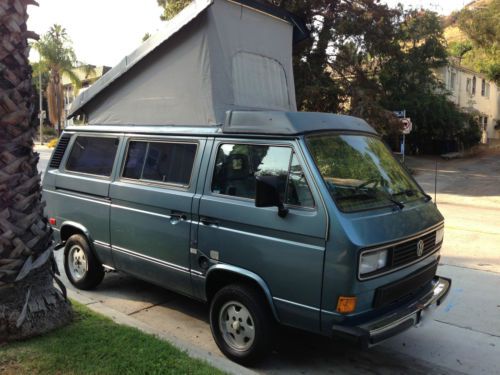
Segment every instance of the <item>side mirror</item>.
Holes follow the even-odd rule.
[[[256,176],[256,186],[255,207],[278,207],[278,215],[283,218],[288,214],[288,209],[285,208],[283,203],[280,199],[278,188],[279,184],[279,176]]]

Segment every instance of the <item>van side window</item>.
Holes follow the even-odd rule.
[[[295,153],[294,153],[291,161],[288,182],[287,197],[286,204],[295,206],[308,207],[314,207],[314,200],[301,166]]]
[[[280,177],[280,195],[283,201],[291,205],[309,207],[314,206],[311,193],[306,182],[296,156],[292,152],[291,148],[260,145],[234,144],[224,144],[218,149],[214,174],[212,182],[212,189],[214,193],[251,199],[255,199],[255,176],[262,175],[272,175]]]
[[[126,178],[164,182],[173,184],[188,185],[190,181],[197,148],[196,144],[183,143],[130,141],[128,149],[127,156],[122,176]]]
[[[111,174],[119,141],[118,138],[90,137],[84,136],[78,136],[73,144],[72,149],[65,167],[66,170],[76,172],[109,177]]]

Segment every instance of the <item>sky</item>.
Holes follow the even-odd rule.
[[[73,42],[73,46],[79,61],[90,64],[114,66],[125,56],[129,54],[142,43],[142,38],[146,32],[153,33],[161,28],[164,23],[160,19],[161,9],[157,4],[157,0],[38,0],[40,7],[30,6],[29,13],[28,28],[42,36],[55,23],[62,25]],[[469,0],[383,0],[381,2],[393,6],[400,2],[406,7],[420,8],[424,7],[445,15],[463,7]],[[30,59],[35,61],[39,58],[37,52],[32,52]]]

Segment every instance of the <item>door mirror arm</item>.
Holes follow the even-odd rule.
[[[282,218],[286,217],[289,211],[284,205],[280,198],[278,187],[279,185],[279,176],[256,176],[256,184],[255,207],[278,207],[278,215]]]
[[[278,216],[282,218],[286,217],[289,211],[289,209],[284,207],[284,205],[281,201],[278,206]]]

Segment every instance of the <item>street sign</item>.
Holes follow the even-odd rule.
[[[402,133],[405,134],[409,134],[412,130],[412,123],[410,118],[402,118],[401,120],[403,124]]]

